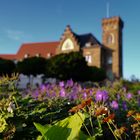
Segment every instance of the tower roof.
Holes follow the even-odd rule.
[[[102,25],[104,25],[114,23],[118,24],[123,28],[124,23],[120,17],[118,16],[112,16],[114,17],[104,18],[102,20]]]

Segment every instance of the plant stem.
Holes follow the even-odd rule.
[[[100,128],[102,129],[102,127],[98,117],[97,116],[97,120]]]
[[[109,128],[114,136],[116,140],[118,140],[118,139],[115,135],[109,123],[107,121],[107,124]]]
[[[92,134],[94,131],[93,127],[92,118],[91,109],[89,107],[88,105],[88,107],[90,116],[90,120],[89,118],[92,130]]]
[[[118,129],[114,124],[112,120],[111,121],[112,126],[113,125],[115,129]],[[121,134],[119,134],[119,138],[122,140]]]
[[[78,115],[82,121],[85,128],[90,137],[91,137],[91,135],[88,129],[84,123],[83,119],[81,117],[77,111],[77,113]]]
[[[14,101],[17,107],[18,110],[19,108],[19,107],[15,97],[13,96]]]

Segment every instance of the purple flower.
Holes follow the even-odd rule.
[[[72,79],[71,79],[67,81],[66,86],[67,87],[72,87],[74,83]]]
[[[118,103],[118,102],[114,100],[114,101],[111,102],[111,107],[116,110],[119,108]]]
[[[78,97],[78,93],[77,89],[73,89],[69,94],[68,96],[70,100],[76,100]]]
[[[86,99],[87,97],[87,93],[85,91],[83,94],[83,98]]]
[[[108,92],[104,90],[103,91],[99,90],[98,90],[95,96],[96,96],[95,99],[97,102],[100,101],[104,101],[105,102],[108,98]]]
[[[93,95],[93,91],[95,90],[91,89],[90,89],[89,93],[91,97]]]
[[[76,100],[78,98],[77,94],[71,94],[70,99],[72,100]]]
[[[138,95],[140,95],[140,90],[138,90]]]
[[[65,97],[66,96],[65,89],[63,87],[60,91],[60,95],[61,97]]]
[[[126,96],[127,99],[131,99],[132,98],[132,94],[130,93],[129,92]]]
[[[75,84],[71,89],[71,93],[73,94],[77,94],[77,93],[81,92],[82,89],[80,85]]]
[[[127,105],[126,101],[123,101],[122,104],[123,109],[125,110],[129,109],[127,107]]]
[[[40,88],[41,93],[42,92],[46,92],[46,86],[45,85],[41,85]]]
[[[61,88],[64,87],[64,81],[60,81],[62,82],[59,82],[59,85]]]
[[[31,94],[32,98],[37,99],[39,95],[39,91],[37,90],[36,90]]]

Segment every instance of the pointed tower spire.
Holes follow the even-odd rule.
[[[106,17],[109,18],[110,14],[109,16],[110,12],[109,14],[110,10],[110,6],[109,2],[107,2],[106,9]]]

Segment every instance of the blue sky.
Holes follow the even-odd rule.
[[[99,41],[101,41],[102,33],[101,22],[102,18],[106,18],[106,6],[109,1],[110,7],[110,16],[120,16],[124,22],[123,37],[123,72],[125,78],[130,78],[133,74],[139,78],[140,78],[140,43],[139,39],[140,29],[140,15],[139,17],[140,9],[140,0],[0,0],[0,53],[8,54],[17,52],[22,43],[33,42],[40,42],[55,41],[59,40],[66,26],[66,25],[70,24],[73,31],[79,34],[91,32],[96,36]]]

